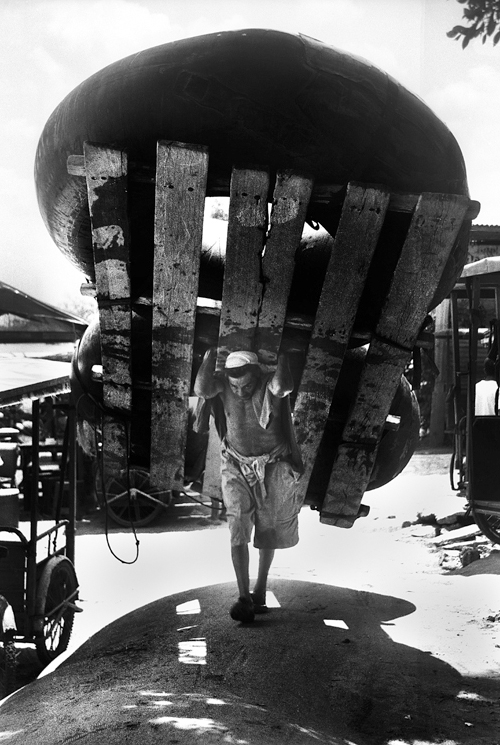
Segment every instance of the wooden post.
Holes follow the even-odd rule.
[[[450,383],[449,358],[449,352],[451,332],[450,325],[450,300],[446,299],[436,308],[435,327],[435,342],[434,353],[435,363],[440,372],[435,381],[433,390],[430,422],[429,443],[431,447],[439,447],[443,445],[445,440],[446,410],[446,398]]]
[[[475,391],[477,375],[478,327],[478,320],[476,312],[479,306],[480,296],[480,277],[477,276],[466,279],[467,292],[469,299],[469,361],[467,385],[467,408],[466,453],[466,488],[468,501],[471,501],[474,495],[472,493],[472,477],[474,466],[473,457],[472,436],[473,427],[475,416]]]
[[[68,515],[69,525],[66,532],[66,555],[73,564],[75,563],[75,539],[76,523],[77,501],[77,451],[76,428],[76,412],[74,407],[70,406],[67,412],[68,422],[68,434],[69,438],[68,447],[68,474],[69,488],[68,503],[69,513]]]
[[[29,618],[34,615],[36,599],[36,569],[37,537],[39,510],[39,459],[40,437],[40,399],[32,399],[32,447],[31,458],[30,519],[30,536],[27,549],[26,596],[26,608]]]
[[[207,449],[205,470],[203,480],[203,496],[211,499],[212,504],[211,515],[211,519],[218,519],[222,506],[221,471],[221,463],[220,442],[215,425],[213,417],[210,418],[208,444]]]
[[[206,147],[159,141],[157,153],[156,197],[155,208],[155,239],[153,297],[151,438],[150,478],[152,483],[165,490],[183,487],[185,452],[188,422],[188,400],[190,391],[195,321],[208,165],[208,151]]]

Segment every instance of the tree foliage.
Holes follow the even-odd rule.
[[[465,48],[471,40],[478,37],[482,38],[483,45],[492,36],[493,45],[496,45],[500,39],[500,0],[456,0],[462,5],[466,6],[463,11],[463,17],[470,24],[466,26],[457,25],[447,33],[447,36],[458,40],[462,39],[462,47]]]

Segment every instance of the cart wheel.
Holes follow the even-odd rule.
[[[7,696],[15,690],[16,684],[17,656],[17,652],[13,636],[13,632],[5,632],[3,644],[4,656],[3,695]]]
[[[500,515],[493,515],[477,512],[473,509],[473,516],[476,523],[482,533],[494,543],[500,544]]]
[[[42,619],[41,628],[37,629],[36,648],[38,657],[42,663],[47,664],[53,660],[67,648],[73,625],[75,609],[74,605],[78,592],[78,584],[74,567],[70,560],[63,556],[59,556],[50,558],[42,573],[37,590],[36,613],[37,617]]]
[[[164,508],[169,506],[171,499],[171,493],[152,486],[150,482],[149,472],[143,469],[131,468],[128,472],[124,470],[116,477],[112,477],[107,481],[105,497],[107,510],[114,521],[119,525],[128,527],[132,524],[137,527],[144,526],[150,523],[162,512]]]

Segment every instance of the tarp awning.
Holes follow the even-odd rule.
[[[0,407],[6,406],[26,400],[69,392],[70,388],[69,379],[71,364],[67,362],[63,362],[43,359],[25,358],[2,359],[0,366]]]
[[[11,314],[26,318],[52,319],[65,321],[76,325],[85,327],[87,325],[81,318],[44,303],[3,282],[0,282],[0,314]]]
[[[75,347],[74,342],[46,343],[41,342],[25,343],[10,343],[0,343],[0,364],[4,364],[4,359],[19,358],[38,358],[51,359],[59,361],[70,361],[72,357]]]
[[[461,279],[469,277],[498,272],[500,272],[500,256],[495,257],[488,257],[466,265],[464,267],[461,275]]]

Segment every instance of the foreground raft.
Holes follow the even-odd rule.
[[[428,312],[450,292],[466,259],[469,226],[479,207],[469,199],[464,163],[456,140],[425,104],[384,73],[365,62],[306,37],[259,29],[207,35],[162,45],[114,63],[82,83],[55,109],[41,136],[36,159],[36,185],[42,216],[57,246],[85,273],[99,305],[99,323],[90,328],[74,362],[73,388],[82,418],[101,422],[106,473],[115,476],[128,468],[147,469],[152,483],[165,490],[182,489],[186,475],[186,443],[190,431],[188,405],[194,377],[207,346],[217,345],[219,367],[229,351],[242,347],[256,351],[263,366],[273,368],[280,350],[289,353],[295,379],[294,420],[306,467],[302,481],[306,501],[320,510],[322,522],[349,528],[363,511],[360,505],[364,490],[385,484],[405,467],[418,440],[418,406],[403,373],[426,340],[423,330]],[[216,252],[203,233],[206,197],[230,197],[226,249]],[[302,240],[304,224],[322,228],[317,239]],[[103,362],[102,382],[92,379],[92,366]]]

